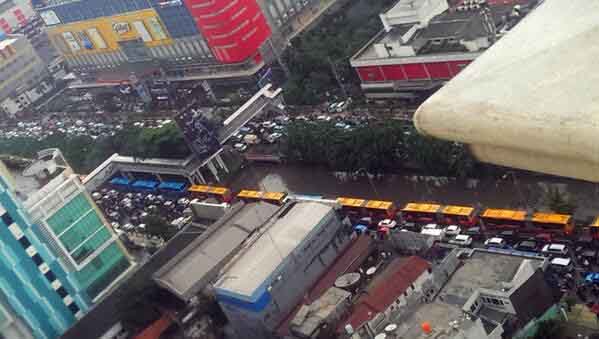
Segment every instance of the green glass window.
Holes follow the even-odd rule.
[[[109,246],[99,255],[95,258],[81,270],[76,273],[77,279],[84,285],[89,296],[93,299],[109,286],[116,278],[130,267],[130,263],[117,243],[115,242]]]
[[[61,242],[69,252],[76,248],[85,241],[95,232],[102,227],[104,227],[100,219],[96,213],[92,212],[83,217],[59,238]]]
[[[92,207],[83,192],[76,197],[70,201],[66,204],[46,221],[49,225],[53,232],[57,235],[65,230],[79,218],[93,208]]]
[[[72,252],[72,256],[79,265],[82,262],[90,255],[94,252],[107,241],[111,238],[111,233],[105,227],[92,236],[87,241],[74,251]]]

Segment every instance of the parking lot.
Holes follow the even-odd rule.
[[[91,195],[108,220],[115,231],[129,248],[159,248],[165,243],[163,237],[157,234],[152,234],[156,230],[149,230],[145,222],[148,215],[159,215],[167,223],[164,233],[170,232],[174,233],[187,224],[192,211],[188,209],[190,201],[185,194],[173,194],[165,195],[154,193],[135,192],[122,189],[114,189],[107,185]]]

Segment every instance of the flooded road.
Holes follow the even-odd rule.
[[[508,173],[500,179],[470,180],[459,180],[444,178],[418,177],[411,174],[387,175],[379,179],[374,178],[370,180],[364,176],[356,179],[346,178],[322,168],[293,165],[253,164],[242,170],[229,185],[233,190],[250,189],[269,191],[284,191],[295,194],[321,196],[327,198],[335,198],[341,196],[370,199],[391,200],[400,206],[408,202],[439,202],[445,204],[461,204],[499,208],[524,208],[546,210],[543,191],[549,186],[558,187],[570,195],[578,208],[576,214],[577,219],[585,219],[599,214],[599,185],[591,183],[561,178]]]

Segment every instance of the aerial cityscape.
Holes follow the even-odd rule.
[[[0,0],[0,339],[512,339],[599,339],[599,169],[597,101],[593,85],[598,56],[599,3],[585,0]]]

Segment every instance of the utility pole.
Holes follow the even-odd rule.
[[[331,67],[333,74],[334,75],[339,86],[345,98],[346,99],[350,98],[339,76],[334,63],[333,62],[330,57],[327,57],[329,63]]]
[[[284,72],[287,79],[290,79],[291,75],[291,73],[289,69],[282,59],[282,58],[278,50],[276,49],[272,40],[272,35],[268,40],[270,46],[273,54],[276,58],[278,63]]]

